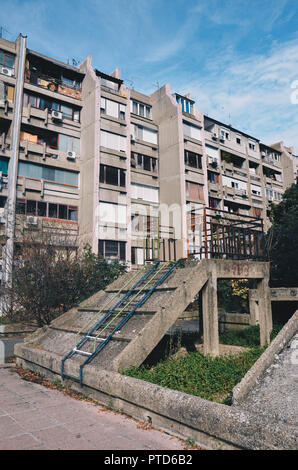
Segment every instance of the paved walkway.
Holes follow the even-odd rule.
[[[13,368],[0,368],[0,450],[30,450],[119,450],[182,450],[184,446],[181,441],[157,430],[138,428],[138,423],[132,419],[109,411],[105,411],[102,407],[77,400],[64,394],[60,391],[50,389],[38,384],[24,381]]]

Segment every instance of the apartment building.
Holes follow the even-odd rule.
[[[176,216],[175,230],[177,238],[181,241],[178,254],[183,257],[199,252],[202,241],[202,210],[204,206],[241,216],[246,216],[263,220],[265,232],[270,226],[268,215],[270,202],[279,202],[285,189],[294,183],[293,163],[290,155],[294,151],[279,143],[268,147],[256,138],[199,112],[194,101],[188,96],[182,96],[176,93],[172,94],[168,84],[152,94],[153,106],[153,116],[159,126],[160,140],[160,202],[169,206],[171,215],[175,212],[175,207],[181,208],[180,222]]]
[[[20,35],[14,43],[0,38],[0,163],[1,167],[0,226],[4,279],[8,277],[10,270],[7,261],[10,255],[20,256],[25,236],[43,232],[55,234],[58,247],[68,250],[90,244],[94,252],[102,254],[106,259],[118,259],[132,266],[144,264],[145,259],[183,257],[198,251],[202,242],[202,213],[204,206],[238,215],[245,215],[263,220],[265,229],[269,227],[267,215],[270,201],[278,202],[284,190],[294,182],[294,149],[284,146],[283,141],[269,147],[257,139],[201,113],[190,97],[171,92],[168,83],[148,96],[125,86],[118,68],[108,75],[94,67],[90,55],[76,68],[26,48],[26,38]]]
[[[11,256],[21,256],[24,241],[38,233],[51,234],[51,239],[55,241],[57,249],[75,249],[78,243],[78,224],[80,161],[80,131],[81,123],[80,116],[82,107],[81,90],[84,74],[75,68],[62,63],[26,48],[26,37],[19,36],[15,44],[0,38],[0,87],[2,99],[0,109],[1,143],[0,153],[2,177],[1,196],[2,218],[1,232],[4,250],[8,249],[5,258],[7,263]],[[3,268],[5,275],[9,275],[6,264]]]
[[[88,57],[79,68],[86,73],[82,89],[83,103],[81,141],[82,153],[81,170],[79,236],[81,245],[89,242],[94,250],[109,259],[119,259],[133,264],[143,264],[146,252],[157,249],[157,243],[152,248],[152,241],[158,237],[159,173],[158,127],[152,119],[151,98],[126,87],[120,77],[119,68],[109,75],[92,68],[91,57]],[[146,239],[150,240],[151,244],[149,247]]]

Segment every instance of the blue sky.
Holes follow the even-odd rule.
[[[28,35],[28,47],[63,61],[82,60],[87,55],[93,56],[93,66],[106,73],[120,66],[122,77],[127,85],[146,93],[150,93],[166,82],[170,83],[172,92],[190,93],[201,111],[259,138],[268,144],[282,140],[289,145],[295,145],[298,154],[298,104],[291,103],[291,84],[298,79],[298,0],[79,0],[0,0],[0,24],[4,29],[4,37],[13,41],[19,32]]]

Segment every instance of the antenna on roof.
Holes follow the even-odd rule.
[[[154,85],[157,89],[157,90],[160,89],[160,84],[158,80]]]
[[[125,79],[124,81],[128,82],[129,86],[133,91],[134,89],[134,84],[133,77],[130,79]]]
[[[79,58],[78,60],[74,58],[72,58],[72,64],[75,68],[76,67],[82,62]]]

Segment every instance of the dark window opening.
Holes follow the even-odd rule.
[[[185,151],[185,164],[194,168],[201,169],[202,169],[202,155],[186,150]]]
[[[119,168],[101,164],[100,167],[100,182],[103,183],[118,186],[125,187],[126,182],[125,181],[125,171]]]
[[[126,257],[126,243],[121,241],[105,240],[99,240],[98,243],[98,253],[104,257],[102,258],[109,259],[113,259],[117,260],[125,261]]]

